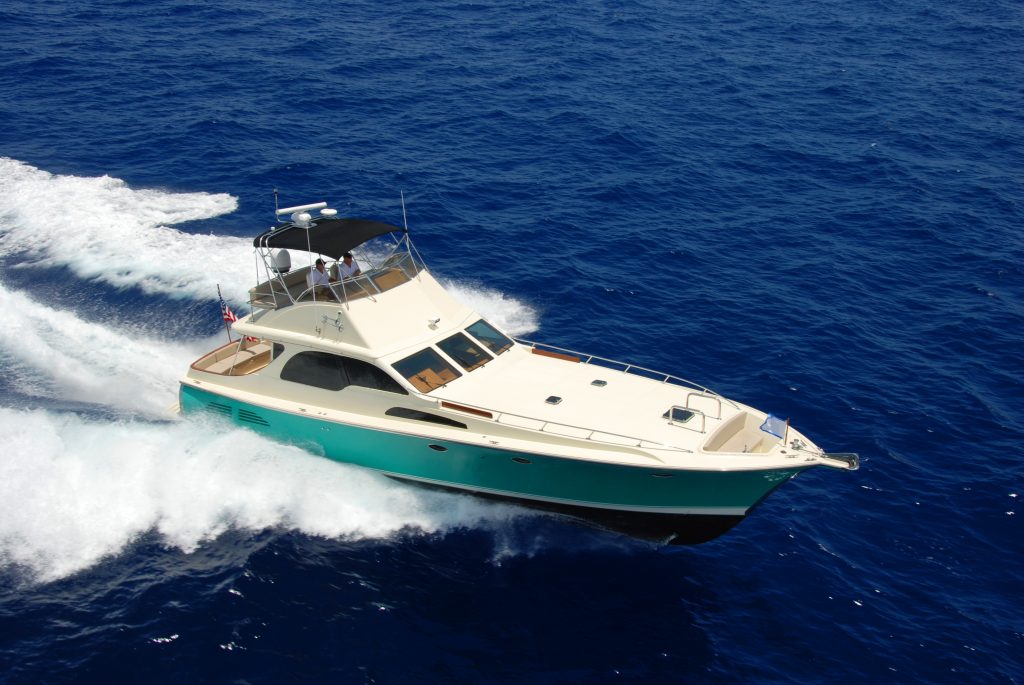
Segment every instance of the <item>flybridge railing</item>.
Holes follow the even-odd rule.
[[[555,352],[554,356],[579,363],[590,364],[611,370],[636,375],[666,384],[671,384],[698,390],[706,396],[727,402],[737,410],[741,409],[735,402],[704,386],[689,380],[637,365],[570,350],[547,344],[527,340],[515,337],[516,342],[540,353]]]
[[[333,294],[336,302],[345,302],[362,297],[373,299],[378,295],[416,277],[421,268],[407,251],[395,251],[378,266],[369,266],[366,272],[357,277],[338,280],[326,286],[309,286],[307,277],[313,267],[300,267],[285,273],[272,273],[267,266],[269,279],[250,290],[250,305],[255,308],[266,309],[277,309],[303,301],[318,288],[328,288]],[[265,264],[270,264],[269,252],[264,258]],[[402,277],[394,278],[398,271]]]

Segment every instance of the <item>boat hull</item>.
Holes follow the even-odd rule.
[[[667,545],[694,545],[710,541],[726,533],[745,519],[746,515],[685,514],[657,513],[566,504],[472,490],[472,495],[499,502],[509,503],[528,508],[553,513],[573,519],[585,525],[624,534],[636,538]],[[398,480],[452,493],[467,493],[467,488],[440,486],[399,476],[391,475]]]
[[[734,527],[748,512],[777,487],[803,469],[797,468],[734,471],[686,470],[636,466],[554,456],[531,452],[517,451],[421,435],[411,432],[393,432],[289,413],[241,401],[183,383],[180,394],[182,412],[212,412],[276,440],[292,444],[340,462],[366,467],[396,478],[561,513],[634,536],[674,544],[694,544],[712,539]]]

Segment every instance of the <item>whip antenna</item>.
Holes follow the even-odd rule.
[[[406,210],[404,200],[404,191],[400,191],[401,202],[403,217],[403,226],[405,229],[407,235],[408,233],[408,227],[406,214]]]

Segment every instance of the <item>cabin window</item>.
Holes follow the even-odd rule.
[[[418,390],[427,393],[459,377],[462,374],[455,369],[432,348],[428,347],[393,364],[393,368],[404,378]]]
[[[333,391],[341,390],[350,385],[403,394],[408,394],[397,382],[382,370],[365,361],[343,357],[324,352],[309,351],[298,353],[286,362],[281,372],[281,379]]]
[[[342,357],[347,374],[351,385],[401,394],[409,393],[395,380],[383,370],[368,362],[351,358]]]
[[[328,390],[340,390],[348,384],[347,377],[342,366],[340,357],[328,353],[308,351],[298,353],[286,362],[281,372],[281,379]]]
[[[461,333],[456,334],[436,344],[439,348],[468,371],[472,371],[489,362],[492,358],[487,352],[483,351],[482,347]]]
[[[272,359],[276,359],[284,350],[284,344],[274,342],[272,349]]]
[[[508,349],[513,345],[512,341],[484,320],[481,320],[467,327],[466,331],[478,340],[496,355],[499,355]]]
[[[385,411],[386,415],[403,418],[422,421],[464,429],[468,426],[461,422],[442,416],[418,410],[402,407],[393,407]]]

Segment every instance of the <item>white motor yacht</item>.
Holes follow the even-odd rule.
[[[179,386],[183,412],[212,412],[280,441],[404,480],[554,510],[600,526],[667,543],[680,544],[708,541],[730,529],[776,488],[802,471],[819,466],[848,470],[858,469],[857,454],[825,452],[788,423],[674,375],[513,337],[452,296],[431,275],[404,228],[370,220],[338,217],[324,202],[279,210],[286,218],[253,240],[262,276],[249,293],[252,312],[231,326],[241,337],[194,362]],[[345,279],[336,264],[356,250],[363,272]],[[316,257],[328,262],[326,286],[313,283]],[[292,269],[292,254],[301,255],[302,265]]]

